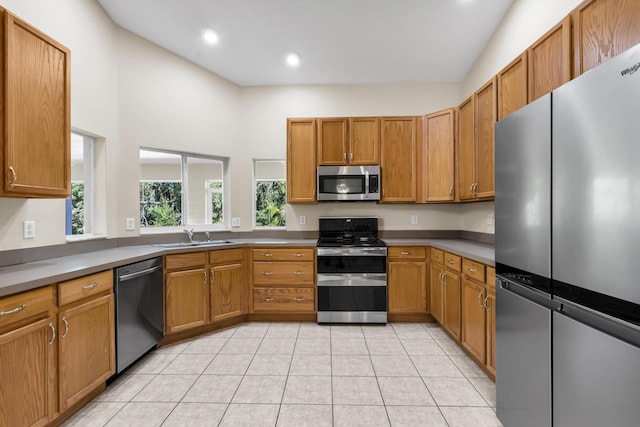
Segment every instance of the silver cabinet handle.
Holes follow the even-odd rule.
[[[432,258],[437,260],[438,258],[439,260],[439,256],[437,255],[432,255]]]
[[[485,311],[489,312],[489,308],[487,304],[489,297],[488,293],[484,299],[483,304],[483,305],[485,309]]]
[[[346,162],[346,152],[343,152],[343,162]]]
[[[455,261],[451,259],[447,260],[447,262],[451,265],[455,264]]]
[[[203,285],[206,285],[207,283],[207,273],[205,270],[203,273]]]
[[[265,257],[271,257],[274,255],[271,253],[263,253],[262,256]]]
[[[17,175],[13,167],[10,166],[9,169],[11,176],[9,184],[12,188],[14,186],[17,181]]]
[[[294,253],[293,255],[296,257],[303,257],[304,255],[304,253]]]
[[[214,284],[214,274],[213,270],[210,274],[210,283],[213,284]]]
[[[401,255],[411,255],[412,253],[413,252],[403,251],[402,250]]]
[[[475,183],[472,183],[469,190],[472,195],[473,193],[473,191]]]
[[[273,272],[264,272],[261,274],[266,275],[273,275]]]
[[[303,297],[297,297],[293,299],[297,302],[301,302],[305,301],[305,298]]]
[[[483,293],[483,291],[480,291],[479,295],[478,293],[478,297],[477,299],[480,307],[484,307],[483,302],[484,301],[481,301]]]
[[[450,188],[449,195],[452,196],[453,196],[453,185],[451,185]]]
[[[293,274],[298,275],[303,275],[306,273],[303,271],[297,271]]]
[[[83,290],[87,290],[95,288],[98,284],[99,283],[95,282],[89,285],[83,285],[82,288]]]
[[[0,311],[0,316],[4,316],[7,315],[17,313],[23,310],[28,306],[24,304],[21,305],[11,310],[7,311]]]
[[[468,271],[472,273],[478,272],[476,271],[478,270],[470,267],[469,268],[468,266]]]
[[[266,302],[271,302],[275,299],[272,297],[266,297],[262,299]]]
[[[350,161],[352,162],[354,158],[353,152],[351,152],[350,155]]]
[[[65,316],[64,318],[63,316],[62,321],[65,325],[65,332],[60,336],[65,339],[69,331],[69,325],[67,320]]]
[[[48,325],[51,330],[52,334],[50,341],[48,341],[48,345],[52,345],[56,337],[56,333],[54,325],[50,321],[49,325]]]

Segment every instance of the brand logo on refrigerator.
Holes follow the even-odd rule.
[[[621,71],[621,74],[622,76],[631,75],[633,74],[640,69],[640,62],[626,69]]]

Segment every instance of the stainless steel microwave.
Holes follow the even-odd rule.
[[[369,165],[365,166],[317,166],[317,197],[318,201],[376,201],[380,200],[380,166],[376,165]]]

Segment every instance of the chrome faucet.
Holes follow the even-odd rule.
[[[206,230],[205,235],[207,239],[207,241],[210,241],[210,233],[211,232],[207,231]]]
[[[194,229],[188,230],[186,229],[182,230],[186,233],[189,240],[189,242],[193,242]]]

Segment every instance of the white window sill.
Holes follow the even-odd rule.
[[[110,236],[106,234],[83,234],[79,235],[67,235],[66,238],[66,242],[68,243],[86,241],[95,240],[106,239]]]
[[[169,234],[178,233],[184,233],[185,229],[189,230],[193,229],[194,233],[213,232],[228,232],[232,230],[229,228],[216,228],[199,226],[195,226],[163,227],[148,227],[140,228],[140,234],[143,235]]]

